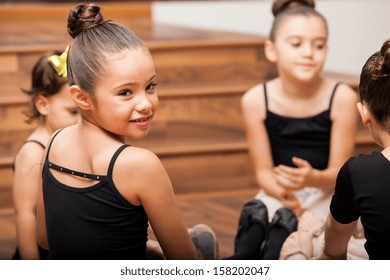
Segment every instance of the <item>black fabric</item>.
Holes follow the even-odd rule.
[[[148,219],[142,206],[135,206],[131,204],[118,192],[112,179],[112,171],[117,157],[128,145],[121,146],[115,153],[110,162],[107,175],[99,182],[92,186],[84,188],[77,188],[63,184],[54,177],[50,169],[48,160],[51,146],[51,141],[43,169],[43,191],[48,242],[50,252],[49,259],[67,259],[71,260],[84,259],[147,259],[146,250]]]
[[[268,101],[266,83],[264,83],[264,90],[266,106],[266,117],[265,124],[269,137],[274,165],[284,164],[288,166],[295,167],[291,159],[296,156],[306,160],[311,164],[313,168],[321,170],[325,169],[328,165],[331,127],[332,123],[330,117],[330,113],[333,97],[339,84],[334,87],[330,100],[328,109],[314,116],[302,118],[297,118],[282,116],[271,112],[268,108]]]
[[[260,248],[264,240],[266,233],[266,229],[259,223],[252,223],[249,227],[245,229],[245,232],[243,232],[242,237],[237,245],[235,253],[231,256],[224,259],[228,260],[250,260],[259,259]]]
[[[298,224],[298,220],[296,216],[293,211],[287,208],[283,207],[277,210],[274,215],[268,228],[266,239],[262,248],[260,258],[266,260],[275,260],[279,259],[281,249],[284,242],[291,233],[296,231]]]
[[[269,230],[268,235],[267,242],[266,240],[267,245],[266,249],[264,251],[261,259],[266,260],[278,260],[282,246],[285,241],[290,234],[284,227],[277,225],[278,226],[274,226]]]
[[[366,241],[365,247],[370,259],[390,259],[390,177],[390,162],[384,157],[382,153],[376,151],[369,155],[359,155],[348,160],[339,171],[336,182],[335,192],[331,200],[330,211],[335,220],[344,224],[350,223],[356,220],[360,217],[364,228]]]

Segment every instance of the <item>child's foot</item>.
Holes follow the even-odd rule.
[[[194,244],[201,259],[206,260],[213,260],[218,259],[219,255],[218,243],[215,234],[212,229],[208,226],[204,224],[198,224],[188,230],[191,238]]]

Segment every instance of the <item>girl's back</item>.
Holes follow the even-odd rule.
[[[117,189],[113,179],[113,172],[117,158],[128,145],[120,145],[108,159],[106,150],[102,156],[96,148],[87,149],[83,152],[81,147],[86,145],[78,145],[67,140],[67,138],[77,139],[77,136],[72,137],[72,132],[77,132],[74,126],[55,135],[48,149],[43,171],[43,188],[48,239],[48,244],[50,249],[50,258],[57,259],[146,259],[146,248],[148,221],[145,211],[141,205],[133,205],[126,200]],[[77,162],[76,167],[80,162],[80,158],[84,164],[82,169],[74,169],[73,165]],[[97,151],[95,156],[88,155],[88,152]],[[112,152],[113,145],[107,149]],[[131,189],[131,181],[127,185]],[[91,165],[91,169],[84,168]]]

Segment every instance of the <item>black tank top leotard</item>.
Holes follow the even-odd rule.
[[[330,114],[333,98],[337,88],[340,83],[336,84],[331,95],[328,109],[313,116],[300,118],[282,116],[271,112],[268,108],[268,102],[266,85],[264,82],[264,90],[266,110],[266,115],[265,124],[269,137],[274,165],[284,164],[288,166],[295,167],[291,160],[294,155],[306,160],[316,169],[322,170],[327,167],[329,158],[330,136],[332,123],[330,118]]]
[[[48,257],[48,251],[38,246],[39,253],[41,261],[42,260],[46,260]],[[27,143],[35,143],[42,147],[43,151],[45,149],[45,145],[40,142],[36,140],[30,139],[32,140],[26,140],[22,145],[22,146]],[[13,256],[12,255],[12,260],[21,260],[21,258],[20,253],[18,248],[17,247]],[[13,171],[15,171],[15,162],[13,162],[12,169],[13,167]]]
[[[66,259],[70,260],[85,259],[146,259],[146,249],[148,222],[143,206],[135,206],[128,202],[118,191],[112,179],[112,174],[115,162],[119,154],[129,145],[122,145],[114,154],[109,164],[107,175],[101,175],[87,174],[59,166],[49,161],[50,147],[57,133],[53,138],[49,146],[43,169],[43,190],[47,235],[50,253],[49,259]],[[94,180],[99,182],[91,186],[83,188],[78,188],[66,185],[57,180],[52,174],[51,169],[77,176]]]

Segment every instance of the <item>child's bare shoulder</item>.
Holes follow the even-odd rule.
[[[264,99],[263,95],[264,89],[263,90],[264,84],[259,84],[254,86],[244,93],[241,99],[241,103],[242,107],[248,108],[253,107],[258,107],[260,103],[261,104]]]
[[[15,157],[15,167],[26,166],[40,163],[44,154],[44,149],[38,143],[34,142],[27,142],[22,145],[17,154]]]
[[[353,103],[354,107],[358,99],[358,94],[351,86],[346,83],[341,82],[338,86],[337,91],[334,97],[334,100],[335,106],[342,106]]]
[[[116,160],[115,167],[118,171],[128,172],[133,173],[133,171],[139,174],[145,173],[149,174],[151,172],[156,172],[162,168],[162,164],[160,160],[155,153],[147,149],[131,146],[123,150]]]

